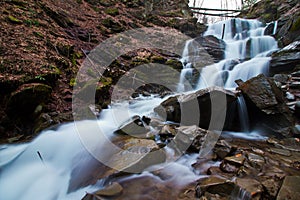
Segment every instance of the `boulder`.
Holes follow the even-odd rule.
[[[32,83],[28,84],[24,84],[20,86],[17,90],[12,93],[7,103],[6,111],[9,116],[21,118],[27,118],[32,115],[34,114],[36,108],[40,105],[45,103],[49,100],[52,90],[53,89],[49,86],[44,84],[36,83]]]
[[[254,179],[246,178],[237,178],[235,181],[237,186],[241,189],[239,190],[243,190],[244,194],[244,195],[249,197],[249,199],[257,199],[257,200],[261,199],[261,197],[263,190],[263,185],[262,187],[261,183]]]
[[[157,107],[153,110],[160,116],[167,121],[172,121],[180,124],[184,126],[195,125],[205,129],[216,130],[235,130],[239,129],[239,124],[236,118],[236,114],[231,109],[236,107],[236,101],[237,99],[235,95],[232,91],[226,90],[219,87],[212,87],[200,90],[194,92],[170,97],[163,102]]]
[[[119,128],[115,133],[127,135],[130,135],[136,137],[147,137],[147,135],[146,135],[149,130],[148,131],[144,125],[144,123],[142,120],[139,116],[133,116],[131,120],[127,122],[126,122],[122,125]]]
[[[241,90],[243,95],[244,95],[247,107],[248,107],[250,123],[253,126],[258,126],[280,134],[285,136],[289,135],[294,124],[294,120],[290,111],[286,104],[286,100],[281,89],[277,87],[275,82],[270,78],[268,78],[261,74],[245,82],[238,80],[235,82],[239,85],[238,89]]]
[[[191,152],[197,152],[197,154],[203,145],[204,141],[206,138],[207,134],[212,134],[212,132],[202,129],[194,125],[192,126],[182,126],[177,128],[176,131],[174,139],[168,144],[168,147],[174,150],[175,154],[179,156],[186,152],[187,150]]]
[[[234,187],[234,183],[230,182],[226,179],[216,176],[211,176],[207,178],[206,178],[203,180],[199,180],[197,185],[196,187],[200,188],[202,194],[198,194],[197,197],[201,197],[202,196],[204,192],[208,192],[212,194],[217,194],[223,196],[227,196],[229,197],[233,190],[235,186]]]

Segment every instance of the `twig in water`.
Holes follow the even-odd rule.
[[[37,153],[40,159],[44,165],[45,165],[44,161],[39,151],[37,151]]]

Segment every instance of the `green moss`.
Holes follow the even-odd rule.
[[[151,58],[151,62],[154,63],[163,63],[161,64],[165,63],[166,59],[164,57],[160,56],[152,56]]]
[[[71,78],[69,84],[69,85],[73,87],[74,86],[78,83],[76,83],[76,78]]]
[[[31,27],[32,26],[39,26],[40,24],[41,23],[37,20],[26,19],[24,22],[27,26]]]
[[[10,15],[7,17],[7,20],[11,22],[11,23],[18,24],[22,24],[22,21]]]
[[[295,31],[300,30],[300,16],[295,20],[294,21],[294,22],[291,28],[291,31]]]
[[[112,78],[110,77],[103,77],[101,78],[100,78],[99,82],[101,83],[101,87],[110,86],[112,83]]]
[[[182,64],[179,60],[175,59],[170,59],[168,60],[167,60],[165,64],[170,66],[175,69],[182,69]]]
[[[44,38],[44,35],[42,33],[38,32],[33,32],[34,35],[41,38]]]
[[[108,14],[112,16],[115,16],[119,14],[119,12],[118,8],[116,8],[112,7],[114,8],[108,8],[104,11],[107,15]]]

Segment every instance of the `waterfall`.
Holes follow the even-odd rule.
[[[249,124],[248,112],[245,101],[243,96],[238,96],[238,109],[239,117],[241,128],[242,131],[248,133],[250,131]]]
[[[180,79],[178,84],[177,87],[177,91],[179,92],[183,92],[187,90],[187,88],[191,88],[191,86],[189,82],[188,81],[192,79],[193,71],[193,63],[199,55],[198,56],[199,52],[196,42],[192,39],[186,42],[182,53],[180,61],[181,61],[183,68],[180,75]]]
[[[78,184],[82,179],[91,177],[84,177],[84,174],[93,172],[93,163],[95,159],[89,150],[91,149],[105,157],[110,157],[114,155],[106,148],[114,132],[124,122],[128,120],[135,115],[144,116],[149,116],[154,107],[158,106],[164,99],[151,97],[148,99],[140,99],[133,102],[127,102],[111,105],[109,109],[102,110],[99,120],[87,120],[74,123],[70,123],[64,124],[53,130],[45,130],[35,139],[30,143],[14,145],[0,145],[0,197],[6,200],[13,200],[17,199],[21,200],[42,199],[49,200],[56,199],[65,200],[80,199],[84,196],[86,192],[93,192],[104,186],[100,180],[96,184],[80,187],[70,190],[71,185]],[[224,36],[224,40],[226,44],[226,52],[225,59],[217,63],[205,67],[201,72],[196,89],[216,85],[231,88],[235,87],[234,80],[239,79],[246,80],[260,73],[267,74],[267,70],[270,58],[266,55],[277,48],[276,42],[272,37],[263,35],[264,27],[262,23],[256,20],[250,20],[234,19],[210,25],[205,35],[213,35],[221,39],[223,30],[223,24],[225,24]],[[198,47],[194,45],[193,40],[189,40],[183,49],[181,61],[183,65],[182,75],[181,75],[178,86],[178,92],[187,91],[186,82],[193,73],[193,63],[197,61],[198,51]],[[249,128],[247,125],[247,112],[243,97],[238,98],[241,125],[246,132]],[[83,130],[85,134],[79,134],[77,130]],[[189,176],[193,176],[194,172],[190,171]],[[243,198],[245,194],[237,194]],[[83,143],[83,139],[88,142]]]
[[[214,85],[221,86],[228,88],[232,88],[236,87],[235,80],[240,79],[245,81],[261,73],[268,75],[268,70],[270,58],[267,56],[278,48],[276,40],[270,36],[264,35],[265,26],[257,20],[233,19],[229,20],[223,21],[210,25],[204,35],[212,35],[220,39],[224,34],[224,42],[226,43],[225,54],[225,59],[215,64],[205,67],[200,74],[200,78],[197,89],[203,88]],[[225,29],[223,30],[224,25],[225,25]]]

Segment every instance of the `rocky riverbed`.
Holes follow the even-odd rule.
[[[300,171],[300,72],[299,63],[300,59],[299,16],[300,3],[296,1],[261,1],[242,15],[249,18],[259,18],[268,24],[264,34],[270,35],[278,40],[279,48],[270,53],[269,77],[261,74],[248,80],[236,80],[238,87],[230,90],[219,87],[210,87],[186,93],[174,93],[167,88],[156,84],[146,84],[134,91],[129,91],[129,105],[137,105],[142,98],[159,98],[161,102],[154,109],[154,116],[134,115],[115,130],[105,123],[100,124],[111,132],[110,141],[118,148],[112,151],[105,145],[96,145],[95,149],[101,146],[97,153],[105,156],[106,165],[96,160],[73,135],[67,137],[62,134],[70,134],[79,129],[86,130],[86,135],[95,134],[94,121],[86,121],[58,126],[51,128],[32,141],[38,133],[48,127],[72,120],[72,105],[73,85],[79,85],[83,96],[91,85],[75,81],[74,77],[83,60],[98,43],[115,34],[125,30],[147,26],[158,29],[165,26],[176,29],[196,39],[206,52],[203,63],[218,62],[224,58],[226,43],[214,36],[198,36],[205,31],[205,26],[199,24],[191,17],[185,1],[168,1],[166,5],[159,4],[149,5],[144,1],[68,1],[63,3],[54,1],[5,1],[0,3],[2,12],[1,41],[0,80],[1,92],[0,124],[1,150],[4,159],[0,163],[3,168],[0,184],[4,188],[15,187],[14,193],[0,189],[1,196],[14,197],[17,193],[19,199],[26,198],[38,191],[30,192],[38,186],[30,181],[37,171],[45,186],[41,192],[48,191],[44,195],[54,198],[64,197],[82,190],[87,190],[79,194],[80,198],[87,200],[98,199],[288,199],[299,199]],[[182,67],[179,55],[157,49],[149,49],[143,48],[119,57],[111,64],[97,85],[96,94],[96,106],[88,108],[88,116],[92,113],[101,120],[110,109],[111,87],[128,71],[142,64],[157,63],[170,66],[178,75]],[[244,97],[249,126],[245,132],[239,110],[239,100]],[[25,167],[36,170],[24,175],[21,170],[10,174],[10,169],[19,169]],[[62,135],[62,140],[58,141],[50,137],[58,133]],[[214,111],[217,116],[211,111],[211,102],[219,102]],[[165,82],[172,82],[180,78],[172,75]],[[58,147],[64,147],[70,154],[66,156]],[[27,141],[32,143],[13,145],[5,145],[9,143],[23,143]],[[157,71],[162,75],[170,75],[168,71]],[[199,73],[194,73],[193,79],[199,78]],[[91,143],[99,139],[97,134]],[[24,181],[29,184],[15,185]],[[14,184],[4,184],[14,180]],[[234,65],[242,61],[235,60]],[[150,101],[148,105],[158,103]],[[194,65],[197,69],[204,67]],[[249,59],[246,55],[243,61]],[[95,75],[90,71],[89,76]],[[218,126],[219,119],[222,126]],[[52,146],[49,152],[48,145]]]

